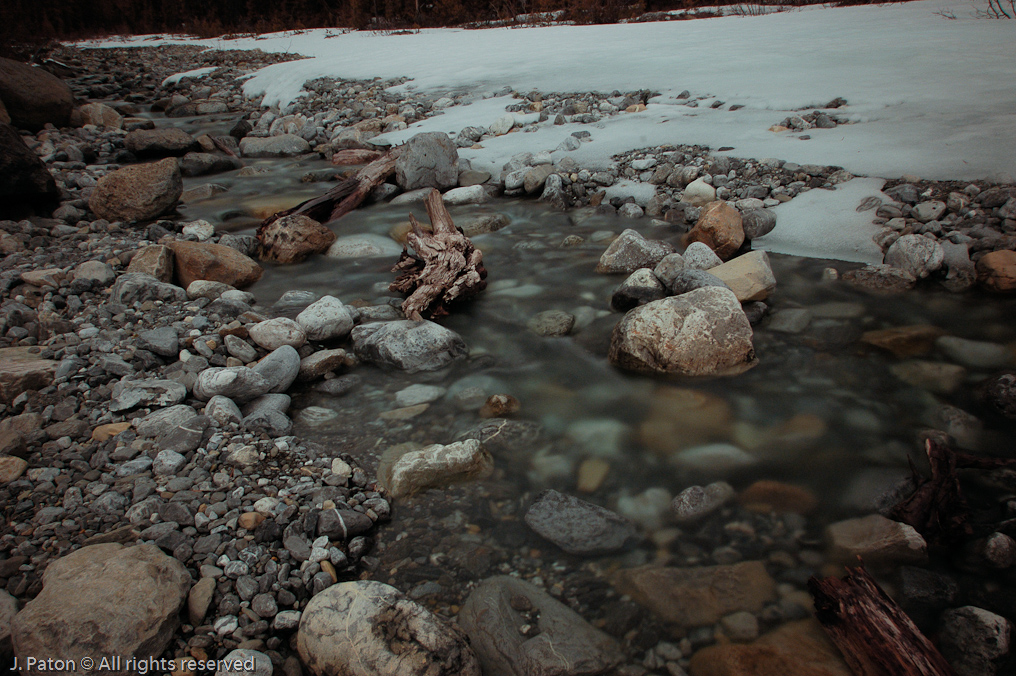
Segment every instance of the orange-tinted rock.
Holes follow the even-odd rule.
[[[728,260],[740,248],[744,241],[744,232],[742,226],[740,213],[733,207],[722,201],[714,201],[702,207],[701,215],[693,228],[686,236],[686,245],[696,241],[706,243],[722,260]]]
[[[324,252],[336,239],[335,233],[317,221],[303,215],[289,215],[276,220],[258,233],[258,239],[261,245],[261,260],[285,264],[298,263],[313,254]]]
[[[726,438],[733,418],[732,412],[726,401],[719,397],[699,390],[663,386],[657,389],[652,398],[648,414],[639,427],[639,439],[650,449],[664,457],[683,449]]]
[[[992,291],[1008,293],[1016,291],[1016,252],[1008,250],[1002,250],[989,253],[985,255],[976,262],[977,281],[987,289]]]
[[[129,165],[100,178],[89,200],[89,207],[97,216],[112,221],[141,221],[153,219],[173,209],[182,193],[182,178],[176,158],[167,158],[161,161],[145,164]]]
[[[753,511],[765,513],[773,512],[807,514],[814,510],[818,504],[818,499],[812,492],[805,488],[771,480],[761,480],[754,483],[743,491],[738,497],[738,501],[747,508]]]
[[[181,287],[186,288],[195,280],[208,280],[221,282],[237,288],[244,288],[256,282],[261,276],[263,270],[254,260],[229,247],[206,242],[175,241],[168,244],[174,253],[175,263],[175,275]]]
[[[865,332],[861,338],[861,342],[887,351],[899,358],[911,357],[933,352],[935,339],[944,334],[943,330],[931,325],[911,325],[906,326]]]
[[[0,99],[2,99],[11,123],[15,126],[35,132],[40,130],[46,123],[53,123],[56,127],[67,126],[73,106],[73,95],[68,85],[58,78],[45,70],[6,58],[0,58]]]
[[[783,625],[750,644],[717,644],[698,651],[692,656],[689,667],[690,676],[852,676],[852,672],[843,660],[838,650],[829,640],[816,620],[808,619]]]
[[[173,278],[173,253],[170,248],[162,245],[152,245],[140,249],[131,259],[126,272],[131,273],[142,273],[151,275],[162,282],[171,283]]]

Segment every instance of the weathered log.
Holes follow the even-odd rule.
[[[416,255],[410,254],[405,248],[393,271],[402,274],[388,287],[391,291],[409,294],[402,306],[404,314],[410,319],[435,318],[447,315],[449,303],[478,295],[486,286],[486,271],[482,263],[482,254],[454,224],[437,190],[432,190],[426,198],[425,206],[432,225],[432,233],[425,232],[413,215],[409,216],[412,230],[406,238]]]
[[[817,618],[856,676],[955,676],[954,672],[943,656],[905,613],[878,585],[862,566],[848,569],[845,578],[811,578],[807,584],[814,599]]]
[[[238,158],[237,154],[232,148],[221,141],[217,137],[213,137],[209,136],[214,146],[222,152],[229,156],[234,158]]]
[[[358,207],[364,200],[373,188],[382,183],[395,171],[395,162],[402,152],[402,145],[392,149],[358,171],[355,175],[341,181],[334,187],[322,195],[303,202],[291,208],[277,212],[263,221],[257,232],[259,242],[266,227],[283,216],[295,214],[302,214],[322,223],[335,220]]]
[[[360,165],[367,164],[376,160],[383,156],[382,152],[366,149],[345,149],[334,152],[331,161],[332,165]]]
[[[919,474],[915,468],[911,468],[917,488],[909,497],[894,506],[887,515],[891,518],[911,525],[929,542],[951,544],[969,537],[974,533],[969,521],[971,511],[963,494],[958,469],[982,469],[987,470],[1016,465],[1016,459],[982,457],[954,451],[940,441],[928,438],[925,447],[931,470],[931,477],[926,479]]]

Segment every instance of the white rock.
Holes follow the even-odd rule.
[[[307,337],[303,329],[294,320],[283,317],[277,317],[257,324],[249,329],[249,336],[255,343],[265,349],[274,350],[284,345],[289,345],[297,349],[306,343]]]
[[[716,200],[716,191],[714,187],[706,182],[700,177],[688,184],[685,188],[681,196],[680,202],[690,203],[694,206],[700,206]]]
[[[345,338],[352,329],[354,322],[348,308],[338,299],[332,296],[324,296],[309,306],[296,317],[296,321],[306,334],[307,339],[316,341],[339,340]]]
[[[403,249],[397,242],[386,236],[368,233],[338,237],[326,252],[326,256],[333,258],[396,257],[400,255]],[[395,205],[395,199],[391,202]]]
[[[457,188],[450,190],[442,195],[442,199],[446,205],[482,204],[490,200],[490,196],[481,184],[470,186]]]
[[[941,267],[944,261],[944,251],[940,245],[932,239],[919,235],[912,234],[902,236],[891,245],[885,255],[885,263],[894,267],[902,269],[918,279],[924,278]]]
[[[484,478],[493,472],[493,459],[477,439],[469,439],[447,445],[434,444],[419,450],[409,451],[390,461],[383,457],[377,475],[393,497],[399,498],[411,495],[421,489],[474,478]]]
[[[206,241],[215,235],[215,226],[205,220],[198,220],[183,225],[182,232],[185,236],[194,236],[200,241]]]

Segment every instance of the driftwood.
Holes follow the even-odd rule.
[[[323,195],[305,201],[289,209],[280,211],[267,218],[261,223],[257,234],[259,241],[268,225],[286,215],[302,214],[322,223],[335,220],[358,207],[364,200],[373,188],[382,183],[395,171],[395,162],[402,152],[402,145],[390,150],[358,171],[354,176],[343,180]]]
[[[911,466],[917,488],[910,496],[893,507],[888,516],[893,519],[911,525],[928,541],[943,544],[951,544],[971,536],[973,530],[969,522],[971,511],[963,494],[958,469],[980,469],[989,470],[1016,465],[1016,460],[1001,458],[982,457],[954,451],[939,441],[927,438],[925,447],[931,470],[931,478],[925,479]]]
[[[209,137],[215,147],[228,156],[235,158],[239,158],[237,154],[232,148],[221,141],[216,137]]]
[[[383,152],[366,149],[344,149],[335,152],[330,160],[333,165],[360,165],[367,164],[376,160],[383,156]]]
[[[878,585],[862,566],[847,569],[848,574],[842,578],[809,579],[808,586],[815,601],[817,618],[856,676],[955,676],[954,672],[942,655],[905,613]]]
[[[389,287],[391,291],[409,294],[402,306],[404,314],[410,319],[437,318],[448,314],[447,305],[456,300],[460,300],[479,294],[486,286],[486,272],[482,263],[482,254],[454,224],[437,190],[432,190],[426,198],[425,205],[434,233],[425,232],[413,215],[409,216],[412,230],[406,239],[416,254],[412,256],[405,248],[393,271],[401,274]]]

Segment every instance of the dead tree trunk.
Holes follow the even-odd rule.
[[[954,671],[935,647],[920,631],[906,614],[877,584],[862,566],[848,569],[848,574],[842,578],[809,579],[808,585],[815,602],[817,618],[856,676],[955,676]]]
[[[289,215],[302,214],[323,223],[337,219],[358,207],[364,200],[373,188],[382,183],[395,171],[395,164],[402,151],[402,146],[390,150],[358,171],[355,175],[342,181],[323,195],[303,202],[296,206],[276,213],[264,220],[260,226],[257,235],[260,242],[264,229],[278,219]]]
[[[383,153],[378,151],[363,149],[345,149],[334,152],[331,161],[332,165],[361,165],[370,163],[382,157]]]
[[[409,294],[401,308],[409,319],[437,318],[448,314],[447,304],[476,295],[486,287],[486,272],[482,263],[482,255],[454,224],[437,190],[432,190],[424,203],[432,224],[433,234],[425,232],[413,215],[409,216],[412,228],[407,239],[416,255],[410,255],[406,249],[392,271],[402,273],[389,287],[391,291]]]

